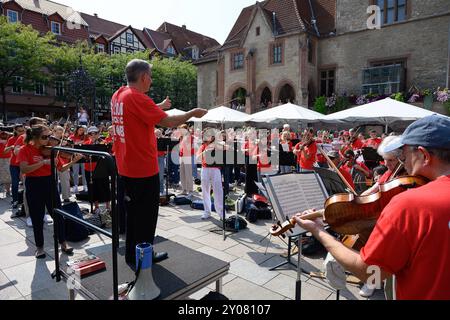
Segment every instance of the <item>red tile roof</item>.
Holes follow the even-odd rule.
[[[89,26],[89,30],[90,34],[95,35],[103,35],[107,38],[109,38],[116,34],[120,30],[126,27],[126,26],[107,20],[99,18],[98,16],[89,15],[85,13],[81,13],[82,18],[87,22]]]
[[[169,23],[165,21],[157,30],[158,32],[162,32],[167,34],[173,41],[175,45],[177,50],[180,52],[187,48],[191,47],[195,45],[198,47],[201,53],[205,50],[212,47],[219,45],[217,41],[211,38],[195,32],[191,31],[184,27],[180,27]]]
[[[145,27],[144,31],[152,41],[157,50],[162,53],[166,53],[167,48],[172,42],[172,40],[168,34],[156,31],[146,28]],[[178,51],[176,47],[175,49]]]
[[[242,40],[246,37],[247,31],[254,15],[258,9],[262,11],[273,31],[280,35],[296,32],[308,31],[316,33],[311,18],[311,10],[313,9],[320,35],[326,35],[335,30],[336,5],[334,0],[311,0],[312,8],[309,0],[265,0],[267,1],[258,2],[254,5],[244,8],[239,16],[227,38],[222,48],[225,49],[231,47],[239,46]],[[274,18],[273,13],[275,13],[275,29],[274,26]]]

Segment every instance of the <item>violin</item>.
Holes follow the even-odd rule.
[[[317,211],[313,213],[302,216],[301,219],[306,220],[314,220],[318,218],[323,218],[326,223],[330,226],[332,230],[338,233],[347,235],[370,234],[383,210],[394,197],[403,192],[411,188],[420,187],[426,185],[429,181],[423,177],[417,176],[405,176],[393,180],[385,184],[380,185],[380,191],[374,194],[367,196],[356,196],[353,194],[339,194],[331,197],[326,201],[324,210]],[[274,236],[279,236],[294,228],[297,220],[293,218],[281,225],[273,226],[271,233]]]

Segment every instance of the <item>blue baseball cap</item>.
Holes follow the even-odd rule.
[[[394,141],[386,147],[385,152],[391,152],[406,145],[417,146],[421,146],[425,148],[446,149],[450,149],[450,118],[445,116],[435,114],[419,120],[410,125],[399,139]]]

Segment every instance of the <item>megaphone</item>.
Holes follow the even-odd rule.
[[[137,267],[136,265],[138,276],[136,282],[134,286],[128,295],[128,300],[153,300],[159,297],[161,292],[155,283],[152,274],[152,266],[153,248],[151,244],[147,243],[143,243],[136,246],[136,257]]]

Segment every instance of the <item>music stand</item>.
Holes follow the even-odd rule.
[[[343,193],[347,193],[350,191],[348,190],[347,190],[345,185],[337,173],[332,170],[328,169],[315,167],[314,170],[320,177],[326,190],[327,190],[328,195],[333,195]]]
[[[225,170],[220,170],[221,174],[221,180],[225,181],[224,176],[227,164],[229,165],[231,164],[236,165],[237,161],[236,150],[227,151],[225,150],[217,152],[222,153],[222,159],[217,159],[220,161],[216,161],[216,151],[215,149],[208,151],[205,152],[206,163],[208,167],[223,169]],[[227,232],[234,234],[240,231],[236,229],[232,230],[227,230],[225,222],[226,218],[226,199],[225,192],[223,192],[222,201],[223,206],[223,210],[222,229],[214,229],[209,231],[217,234],[222,233],[223,235],[223,240],[225,241],[227,237]],[[237,218],[237,211],[236,213],[236,220]],[[217,205],[216,208],[217,213]]]
[[[376,167],[377,167],[380,162],[384,160],[383,159],[378,153],[375,149],[368,147],[362,149],[362,153],[364,160],[365,163],[370,170],[372,170]]]
[[[170,138],[158,138],[157,141],[157,150],[161,152],[167,152],[166,159],[166,167],[165,169],[167,170],[166,175],[166,201],[169,202],[172,195],[169,195],[169,160],[170,152],[179,144],[179,140],[173,140]]]
[[[296,214],[312,208],[323,208],[325,201],[328,197],[328,193],[323,184],[319,175],[313,171],[309,171],[298,174],[288,174],[273,176],[267,176],[265,187],[268,193],[277,219],[281,222],[288,221]],[[292,230],[288,231],[287,236],[289,237],[287,261],[280,264],[270,270],[275,270],[286,265],[297,267],[291,260],[291,250],[292,241],[297,238],[305,235],[307,231],[297,226]]]
[[[105,178],[110,176],[114,169],[109,166],[107,161],[100,157],[93,156],[89,156],[90,161],[86,161],[86,159],[82,159],[77,163],[90,163],[97,162],[95,169],[91,174],[88,184],[89,184],[88,193],[89,200],[90,204],[91,214],[94,212],[93,207],[93,198],[94,194],[93,187],[93,181],[94,177],[97,178]],[[106,145],[98,144],[96,145],[75,145],[73,149],[85,151],[103,152],[111,154],[112,145]]]

